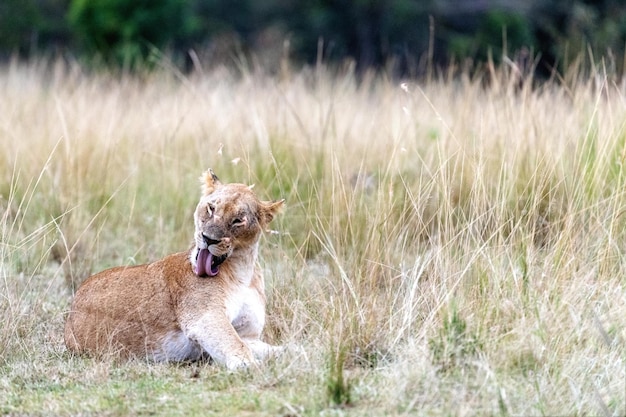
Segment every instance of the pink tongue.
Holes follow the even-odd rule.
[[[197,261],[197,275],[201,277],[206,275],[213,276],[217,275],[218,271],[218,266],[212,268],[213,254],[207,249],[200,249],[198,254]]]

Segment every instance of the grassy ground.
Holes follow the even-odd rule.
[[[219,70],[184,78],[165,70],[146,77],[93,75],[72,64],[11,64],[0,69],[0,320],[0,414],[29,415],[616,415],[626,414],[626,291],[626,215],[626,87],[599,70],[585,77],[575,69],[563,79],[534,88],[508,67],[476,80],[466,77],[415,84],[367,76],[358,82],[352,74],[332,76],[322,68],[272,78]],[[252,183],[262,198],[286,198],[287,208],[262,241],[262,263],[269,289],[267,341],[304,347],[248,372],[230,373],[209,363],[159,364],[73,357],[63,349],[62,328],[74,289],[87,275],[110,266],[143,263],[188,247],[192,239],[192,214],[200,191],[198,177],[209,166],[225,181]]]

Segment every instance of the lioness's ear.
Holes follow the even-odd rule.
[[[260,213],[259,217],[261,221],[264,226],[268,225],[279,212],[280,212],[284,205],[284,199],[279,200],[271,202],[261,202]]]
[[[217,186],[223,185],[219,179],[212,170],[210,167],[200,178],[202,185],[202,192],[203,196],[209,195],[214,191]]]

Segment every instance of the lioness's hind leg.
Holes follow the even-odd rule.
[[[284,346],[274,346],[266,343],[258,339],[244,339],[244,341],[248,346],[253,353],[255,359],[259,360],[263,360],[269,357],[273,357],[278,355],[284,351]]]

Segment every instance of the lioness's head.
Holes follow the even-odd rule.
[[[261,233],[268,225],[281,208],[284,200],[269,202],[260,201],[252,191],[250,187],[243,184],[222,184],[210,168],[201,178],[202,184],[202,194],[194,214],[195,232],[195,247],[191,254],[191,261],[197,276],[214,276],[218,274],[220,265],[229,257],[241,249],[255,247]]]

